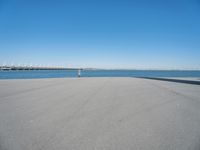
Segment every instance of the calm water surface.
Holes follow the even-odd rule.
[[[200,77],[200,71],[171,71],[145,70],[83,70],[85,71],[81,71],[81,76],[84,77]],[[77,77],[77,71],[75,70],[32,70],[28,71],[0,71],[0,79],[25,79],[44,78],[56,78],[73,77]]]

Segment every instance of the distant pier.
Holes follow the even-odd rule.
[[[3,65],[5,66],[0,66],[0,71],[4,71],[17,70],[77,70],[80,68],[72,68],[58,67],[44,67],[30,66],[7,66]]]

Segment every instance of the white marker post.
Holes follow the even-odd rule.
[[[78,69],[78,76],[80,79],[81,75],[81,69]]]

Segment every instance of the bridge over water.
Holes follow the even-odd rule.
[[[44,67],[30,66],[11,66],[3,65],[5,66],[0,66],[0,70],[2,71],[17,70],[77,70],[80,68],[73,68],[59,67]]]

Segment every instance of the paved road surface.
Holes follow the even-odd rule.
[[[194,85],[145,79],[133,78],[74,78],[70,79],[44,79],[22,80],[0,80],[0,150],[200,150],[200,85]]]

